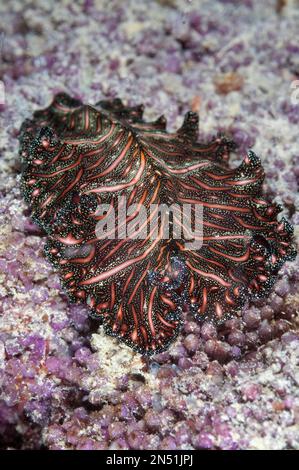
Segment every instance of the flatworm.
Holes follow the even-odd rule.
[[[20,136],[20,153],[22,161],[21,187],[26,201],[31,205],[33,218],[47,234],[46,254],[60,274],[61,282],[71,301],[87,303],[93,316],[102,321],[106,333],[116,337],[144,355],[164,351],[176,337],[182,324],[182,311],[190,311],[198,321],[206,320],[218,324],[238,313],[246,298],[262,296],[268,292],[279,269],[285,261],[294,259],[296,254],[292,242],[293,227],[283,218],[276,220],[281,207],[266,201],[262,195],[263,169],[259,158],[252,151],[248,152],[240,166],[234,169],[228,167],[229,152],[234,147],[231,141],[220,135],[207,144],[197,143],[198,117],[196,113],[188,112],[180,129],[174,133],[167,133],[164,115],[152,123],[142,120],[143,106],[127,107],[118,99],[101,101],[94,106],[87,105],[60,92],[48,108],[35,112],[32,119],[23,123]],[[158,236],[152,237],[150,232],[142,238],[125,236],[113,239],[97,237],[97,224],[117,208],[115,224],[121,232],[120,206],[126,209],[133,204],[135,209],[125,215],[125,221],[136,222],[137,232],[142,229],[137,223],[141,207],[145,207],[147,222],[152,216],[151,205],[191,204],[193,208],[203,206],[202,232],[202,246],[195,250],[186,247],[189,236],[162,238],[163,214],[157,220]],[[106,204],[108,211],[98,214],[99,204]]]

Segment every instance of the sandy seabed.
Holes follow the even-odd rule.
[[[245,306],[240,317],[231,320],[218,330],[210,324],[200,325],[188,317],[180,336],[167,352],[145,359],[103,333],[88,317],[87,307],[70,305],[60,288],[57,276],[43,255],[44,236],[30,221],[29,212],[20,194],[19,183],[18,131],[23,120],[50,103],[55,93],[64,91],[89,103],[116,96],[131,104],[145,103],[145,117],[150,120],[164,114],[171,130],[181,126],[183,114],[190,108],[199,111],[201,137],[207,139],[220,130],[233,137],[240,147],[234,162],[240,161],[249,147],[261,157],[266,174],[265,193],[269,199],[283,205],[282,213],[293,225],[298,240],[299,105],[296,101],[294,83],[299,80],[298,3],[269,0],[217,1],[135,1],[11,1],[1,3],[1,64],[5,103],[1,104],[0,195],[0,440],[3,449],[299,449],[299,408],[298,261],[284,264],[269,298]]]

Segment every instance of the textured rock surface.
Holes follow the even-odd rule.
[[[240,318],[228,321],[219,331],[209,324],[200,326],[189,318],[177,342],[166,352],[147,361],[103,334],[89,319],[84,308],[70,305],[60,290],[57,277],[43,256],[44,235],[28,220],[28,211],[20,196],[17,132],[22,121],[35,110],[48,104],[55,92],[65,91],[87,102],[95,102],[104,97],[118,96],[132,104],[145,102],[148,120],[165,113],[173,129],[181,124],[181,115],[191,107],[200,112],[202,137],[207,138],[220,129],[232,135],[243,150],[251,146],[261,156],[266,172],[265,191],[269,198],[284,205],[283,213],[294,225],[298,237],[298,189],[299,166],[298,139],[299,105],[291,101],[292,83],[299,75],[298,46],[295,40],[299,18],[298,4],[290,1],[278,14],[275,1],[151,1],[150,9],[143,1],[114,1],[56,2],[36,1],[34,9],[31,2],[12,1],[0,7],[4,34],[0,37],[5,104],[1,104],[0,253],[0,426],[1,444],[4,448],[97,449],[174,449],[272,449],[299,448],[299,345],[298,324],[299,292],[298,260],[284,266],[269,298],[245,307]]]

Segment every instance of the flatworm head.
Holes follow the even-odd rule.
[[[182,321],[182,311],[189,311],[198,321],[207,320],[218,324],[238,313],[246,298],[261,296],[268,292],[283,262],[295,258],[295,251],[292,242],[292,226],[283,218],[278,221],[279,207],[266,201],[262,195],[263,171],[260,160],[252,151],[248,152],[240,166],[234,170],[228,167],[229,152],[234,144],[221,135],[206,144],[197,143],[198,117],[196,113],[187,113],[181,128],[176,133],[168,133],[164,116],[152,123],[142,120],[143,106],[125,107],[120,100],[102,101],[93,106],[86,105],[64,94],[58,94],[48,108],[35,112],[31,120],[26,120],[21,128],[20,153],[23,165],[21,184],[25,199],[31,206],[33,219],[47,232],[46,254],[59,272],[62,284],[71,301],[87,303],[92,315],[102,321],[105,331],[143,354],[151,354],[165,350],[178,334]],[[196,208],[202,207],[201,244],[197,249],[190,249],[191,234],[186,231],[181,209],[185,203],[192,207],[191,213],[195,216]],[[163,236],[167,218],[181,230],[181,237]],[[98,237],[99,224],[116,233],[117,237]],[[175,207],[170,218],[168,212],[160,211],[161,205]],[[128,237],[129,225],[134,234]]]

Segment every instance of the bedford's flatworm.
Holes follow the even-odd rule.
[[[102,320],[106,332],[117,337],[139,352],[148,354],[164,350],[178,334],[182,320],[182,309],[189,310],[197,320],[207,319],[219,323],[237,313],[246,298],[265,294],[271,286],[275,276],[284,261],[294,259],[295,253],[292,243],[292,227],[284,218],[277,222],[278,206],[267,202],[262,195],[263,170],[260,159],[250,150],[238,168],[230,169],[227,163],[232,142],[220,136],[207,144],[197,144],[198,116],[194,113],[187,113],[181,128],[175,133],[166,133],[166,122],[163,116],[154,122],[147,123],[142,120],[143,106],[125,107],[120,100],[102,101],[93,106],[86,105],[64,94],[58,94],[48,108],[34,113],[33,119],[25,121],[21,129],[22,187],[25,197],[32,209],[33,218],[47,233],[46,253],[59,273],[64,287],[72,301],[88,303],[93,315]],[[154,204],[176,205],[180,208],[185,204],[203,207],[203,246],[195,250],[185,248],[188,237],[161,239],[161,232],[165,214],[157,219],[158,237],[151,237],[151,232],[142,238],[99,239],[96,234],[97,223],[118,207],[126,209],[133,204],[135,209],[125,215],[127,223],[135,224],[136,232],[141,229],[137,222],[141,207],[145,207],[147,223],[153,215],[149,207]],[[115,228],[120,230],[124,220],[116,210]],[[175,211],[171,220],[179,227],[183,222]],[[106,204],[108,210],[100,215],[97,209],[100,204]]]

